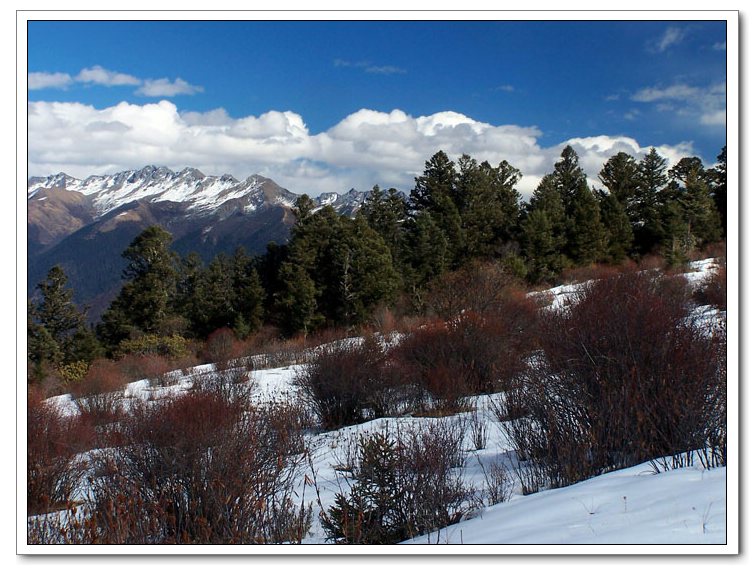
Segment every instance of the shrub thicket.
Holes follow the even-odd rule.
[[[75,491],[85,472],[85,466],[78,455],[93,443],[93,430],[83,422],[81,418],[65,416],[54,406],[30,395],[27,406],[27,514],[32,515],[62,509],[71,503]]]
[[[725,335],[720,332],[706,333],[688,321],[688,303],[683,285],[652,272],[620,275],[587,284],[572,304],[554,312],[542,312],[540,326],[542,354],[535,358],[521,383],[507,393],[500,418],[521,459],[530,459],[529,477],[539,484],[566,485],[609,470],[633,465],[658,457],[683,453],[708,447],[716,461],[725,462]],[[528,490],[536,490],[543,485],[529,485]]]
[[[406,395],[402,390],[396,373],[388,363],[383,344],[376,338],[370,335],[359,339],[338,341],[323,347],[310,362],[295,377],[294,383],[301,390],[304,401],[312,410],[323,429],[333,429],[362,422],[369,419],[400,413],[406,402]]]
[[[160,401],[134,403],[129,419],[123,421],[124,446],[100,453],[96,458],[97,473],[91,486],[92,497],[85,515],[69,522],[61,530],[61,539],[83,543],[133,544],[202,543],[210,544],[295,542],[304,537],[311,521],[311,509],[294,507],[291,499],[294,472],[301,459],[301,430],[289,415],[279,423],[276,408],[254,408],[238,395],[225,395],[223,389],[208,386]]]

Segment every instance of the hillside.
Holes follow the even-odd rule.
[[[472,496],[460,508],[458,522],[441,530],[429,532],[403,543],[420,544],[485,545],[484,553],[532,552],[533,546],[579,545],[582,552],[594,552],[604,545],[648,545],[647,552],[685,553],[691,545],[736,545],[727,529],[727,490],[732,483],[727,478],[726,467],[707,467],[696,453],[690,463],[677,468],[668,457],[604,474],[566,487],[523,495],[522,474],[528,463],[520,460],[498,417],[503,394],[490,394],[468,398],[470,410],[443,417],[385,417],[330,431],[312,430],[303,436],[302,455],[291,482],[292,509],[313,508],[314,518],[301,543],[320,544],[332,542],[318,520],[318,514],[329,509],[355,485],[354,462],[360,440],[382,434],[400,442],[429,433],[443,433],[459,442],[461,458],[451,473]],[[297,378],[314,357],[326,350],[360,341],[354,338],[302,351],[297,363],[266,368],[224,367],[235,381],[243,382],[254,406],[292,405],[303,400]],[[158,384],[153,380],[132,381],[118,396],[126,411],[137,407],[140,401],[157,402],[182,395],[204,378],[220,376],[217,365],[207,364],[174,373]],[[702,331],[716,330],[725,314],[704,306],[697,308],[690,314]],[[696,286],[717,268],[713,259],[694,263],[684,279]],[[573,285],[550,289],[552,310],[570,305],[571,297],[581,286]],[[51,398],[46,402],[68,416],[77,414],[82,404],[68,395]],[[251,357],[236,366],[269,364],[271,357]],[[403,336],[397,334],[382,340],[384,346],[394,346]],[[88,490],[85,486],[78,496],[86,500]],[[97,462],[98,450],[86,455]],[[530,297],[542,297],[542,293],[532,293]]]

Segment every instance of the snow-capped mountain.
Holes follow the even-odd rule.
[[[45,189],[64,188],[69,191],[78,192],[90,198],[98,218],[129,202],[140,200],[146,200],[152,203],[167,201],[184,204],[188,211],[213,211],[230,200],[246,198],[245,209],[254,210],[263,202],[291,207],[297,196],[282,188],[270,179],[254,174],[241,182],[229,174],[218,176],[207,176],[195,168],[188,168],[175,172],[165,167],[147,166],[139,170],[132,170],[109,175],[94,175],[80,180],[62,173],[44,178],[31,178],[28,183],[28,200],[41,199]]]
[[[78,179],[63,173],[29,179],[27,188],[28,284],[30,293],[53,265],[63,265],[79,302],[91,303],[95,314],[118,286],[123,265],[121,254],[133,239],[148,225],[160,225],[173,235],[173,250],[184,256],[193,250],[208,261],[219,252],[231,252],[241,245],[251,254],[264,252],[269,242],[286,243],[294,218],[292,210],[298,196],[262,175],[253,175],[241,181],[228,174],[219,176],[207,175],[194,168],[186,168],[177,172],[165,167],[147,166],[141,169]],[[344,194],[330,193],[314,198],[317,210],[329,205],[342,214],[355,215],[367,194],[353,189]]]

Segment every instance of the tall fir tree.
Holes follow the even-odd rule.
[[[720,218],[722,229],[722,235],[726,237],[727,207],[727,150],[725,145],[717,158],[717,162],[710,175],[711,187],[711,192]]]
[[[660,211],[660,195],[668,183],[667,166],[667,160],[660,155],[654,147],[639,162],[640,184],[636,197],[631,198],[627,208],[634,235],[634,250],[637,255],[647,254],[662,243],[665,234]]]
[[[629,255],[633,241],[633,233],[631,223],[624,207],[613,193],[604,193],[599,196],[601,218],[606,234],[606,248],[605,253],[607,261],[613,264],[621,263]]]
[[[102,321],[98,328],[98,334],[105,343],[112,347],[133,334],[150,334],[171,335],[174,330],[171,321],[174,317],[174,307],[177,290],[177,269],[179,261],[177,255],[169,249],[173,236],[158,226],[150,226],[138,235],[122,254],[128,262],[122,276],[126,281],[119,294],[102,316]]]

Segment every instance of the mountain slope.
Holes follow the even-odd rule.
[[[220,252],[232,253],[239,245],[252,254],[263,253],[270,242],[285,243],[294,220],[292,208],[298,196],[265,177],[253,175],[241,181],[230,175],[208,176],[191,167],[176,172],[164,167],[147,166],[141,169],[109,175],[90,176],[82,180],[63,174],[30,178],[27,187],[28,291],[30,296],[52,266],[61,265],[68,275],[77,303],[90,306],[90,319],[96,319],[119,289],[124,265],[121,254],[135,237],[149,225],[159,225],[174,235],[173,249],[183,256],[195,251],[207,262]],[[358,210],[366,194],[352,190],[345,194],[327,194],[315,199],[316,207],[330,205],[340,213],[352,215]]]

